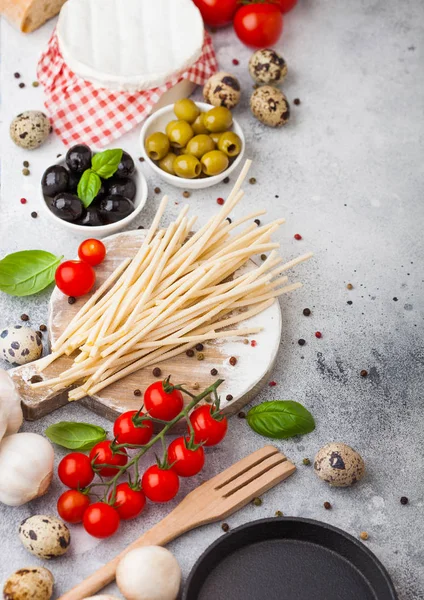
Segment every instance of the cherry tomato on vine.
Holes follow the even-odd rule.
[[[83,517],[83,526],[88,533],[94,537],[99,538],[106,538],[111,536],[116,532],[119,527],[120,522],[120,518],[117,511],[111,506],[102,502],[97,502],[90,505],[86,510]]]
[[[81,261],[85,262],[92,266],[96,266],[103,262],[106,254],[106,249],[104,245],[100,240],[94,239],[88,239],[83,241],[80,245],[78,249],[78,255]]]
[[[296,4],[297,4],[298,0],[274,0],[274,2],[280,9],[282,13],[287,13],[293,9]]]
[[[90,452],[90,459],[94,465],[108,464],[109,465],[101,468],[97,471],[102,477],[108,477],[116,475],[119,467],[123,466],[127,463],[128,459],[125,449],[121,449],[115,452],[111,449],[112,442],[106,440],[95,445]]]
[[[57,287],[67,296],[80,297],[90,292],[94,285],[96,277],[93,269],[88,263],[76,260],[62,262],[58,267],[55,274],[55,279]]]
[[[277,42],[281,35],[283,28],[283,18],[280,8],[275,4],[249,4],[241,7],[236,13],[234,20],[234,29],[239,39],[245,44],[254,48],[264,48],[271,47]]]
[[[183,396],[180,390],[173,389],[172,385],[167,383],[167,381],[157,381],[149,386],[144,393],[144,406],[147,413],[154,418],[166,421],[171,421],[182,411],[184,404]],[[168,384],[171,391],[167,391]]]
[[[179,488],[179,479],[177,475],[173,470],[160,468],[158,465],[151,465],[143,475],[141,481],[143,490],[147,498],[154,502],[167,502],[174,498],[178,492]]]
[[[146,445],[150,440],[153,433],[153,423],[149,420],[144,420],[138,427],[134,422],[134,417],[138,414],[139,417],[143,417],[145,413],[134,410],[125,412],[116,419],[113,429],[114,435],[118,444],[127,444]]]
[[[83,519],[83,515],[90,504],[90,498],[81,492],[76,490],[68,490],[62,493],[57,502],[57,510],[60,517],[65,521],[69,523],[81,523]]]
[[[213,27],[221,27],[230,24],[238,6],[238,0],[194,0],[195,5],[198,7],[206,24]]]
[[[137,517],[142,511],[146,502],[145,494],[140,490],[134,490],[127,482],[117,485],[115,499],[113,506],[122,520],[128,520]],[[111,501],[112,493],[109,496],[109,501]]]
[[[204,446],[213,446],[218,444],[226,435],[228,423],[226,418],[219,415],[215,416],[213,412],[214,408],[212,405],[203,405],[194,409],[189,418],[193,427],[195,434],[194,440],[196,444],[204,442]]]
[[[187,448],[188,441],[183,438],[185,437],[179,437],[172,441],[168,448],[167,454],[169,464],[172,465],[171,468],[176,474],[182,477],[190,477],[195,475],[200,472],[204,465],[205,459],[203,446],[200,446],[194,449]]]
[[[60,462],[58,468],[58,476],[62,483],[68,487],[74,489],[87,487],[91,483],[94,477],[94,473],[91,464],[90,458],[84,454],[79,452],[74,452],[65,456]]]

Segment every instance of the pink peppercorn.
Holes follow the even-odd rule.
[[[217,199],[217,204],[222,205],[224,204],[224,199],[220,197],[218,198]]]
[[[256,340],[252,340],[251,342],[251,346],[254,347],[256,347],[257,343]]]
[[[269,384],[270,387],[273,387],[277,385],[278,384],[274,381],[270,381]]]
[[[21,198],[20,201],[21,204],[25,204],[27,203],[27,199],[25,198]]]
[[[322,333],[318,331],[315,333],[315,337],[317,338],[321,338],[322,337]]]
[[[235,66],[239,65],[239,60],[235,58],[232,60],[233,65],[237,65]]]
[[[294,236],[294,239],[299,240],[303,239],[301,238],[303,237],[299,234],[297,232]]]

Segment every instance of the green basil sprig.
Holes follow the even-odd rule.
[[[116,172],[122,157],[123,149],[109,149],[96,154],[92,157],[91,168],[86,170],[83,174],[78,184],[77,193],[85,208],[88,208],[98,193],[101,187],[101,178],[107,179],[113,176]]]
[[[63,421],[54,424],[48,427],[45,432],[46,435],[52,442],[68,449],[85,451],[83,450],[90,450],[96,444],[106,439],[107,433],[102,427],[82,422],[69,422]]]
[[[6,256],[0,261],[0,290],[10,295],[22,297],[34,294],[44,289],[54,281],[55,271],[63,257],[57,257],[51,253],[41,250],[27,250],[13,253]]]
[[[266,437],[276,439],[283,439],[312,432],[315,428],[315,422],[310,412],[299,403],[294,401],[286,401],[277,400],[264,402],[252,408],[247,414],[247,421],[249,425],[255,432]]]

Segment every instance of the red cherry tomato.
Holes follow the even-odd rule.
[[[194,0],[195,5],[198,7],[206,24],[213,27],[221,27],[230,24],[238,6],[238,0]]]
[[[166,421],[170,421],[176,417],[181,411],[184,405],[183,396],[181,391],[174,389],[170,392],[165,391],[166,382],[159,381],[150,385],[146,390],[144,396],[144,406],[147,413],[154,418],[160,419]]]
[[[117,511],[111,506],[102,502],[97,502],[90,505],[86,510],[83,517],[83,526],[88,533],[94,537],[99,538],[106,538],[111,536],[116,532],[119,527],[120,522],[120,518]]]
[[[179,488],[179,479],[177,475],[173,470],[160,468],[158,465],[153,465],[147,469],[142,478],[142,488],[147,498],[154,502],[167,502],[174,498],[178,492]]]
[[[92,266],[95,266],[103,262],[106,254],[106,249],[104,245],[100,240],[94,239],[87,239],[81,243],[78,249],[78,255],[81,261],[85,262]]]
[[[111,446],[112,442],[106,440],[98,443],[92,449],[90,453],[90,459],[94,465],[106,464],[110,466],[100,468],[97,472],[103,477],[108,477],[116,475],[119,467],[123,466],[127,463],[128,459],[125,449],[120,449],[119,451],[113,452]]]
[[[286,13],[293,9],[295,5],[296,5],[298,0],[276,0],[274,3],[279,7],[282,13]]]
[[[128,411],[119,416],[115,421],[113,431],[118,444],[127,444],[146,445],[150,440],[153,433],[153,423],[149,420],[145,420],[138,427],[133,420],[138,411],[134,410],[132,411]],[[138,416],[143,417],[144,413],[140,412]]]
[[[90,458],[84,454],[79,452],[74,452],[65,456],[60,462],[58,468],[58,476],[62,483],[68,487],[73,489],[84,488],[90,484],[94,477],[94,473],[91,464]]]
[[[195,435],[195,443],[198,444],[203,442],[205,446],[213,446],[218,444],[226,435],[228,423],[226,417],[215,418],[212,412],[214,407],[210,405],[203,405],[194,409],[190,416],[190,420],[194,429]]]
[[[116,488],[116,492],[115,501],[113,505],[119,516],[123,520],[128,520],[137,517],[142,511],[146,503],[145,494],[140,490],[135,490],[130,487],[128,483],[121,483]],[[109,496],[109,501],[111,500],[112,492]]]
[[[69,261],[66,261],[59,265],[56,271],[55,276],[56,285],[65,295],[79,297],[89,293],[93,287],[96,279],[94,270],[88,263],[76,260]]]
[[[205,459],[203,447],[200,446],[194,450],[188,448],[184,437],[177,438],[169,445],[167,454],[169,464],[172,465],[171,469],[181,477],[190,477],[195,475],[200,472],[204,465]]]
[[[85,494],[76,490],[66,490],[59,498],[57,502],[57,510],[60,517],[65,521],[71,523],[81,523],[83,519],[83,515],[90,504],[90,498]]]
[[[250,4],[241,7],[237,12],[234,18],[234,28],[237,35],[243,43],[254,48],[264,48],[273,46],[280,38],[283,28],[283,17],[279,7],[275,4]]]

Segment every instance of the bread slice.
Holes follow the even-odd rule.
[[[58,14],[61,8],[66,0],[0,0],[0,14],[6,17],[10,22],[24,33],[28,33],[33,31],[45,23],[49,19]]]

